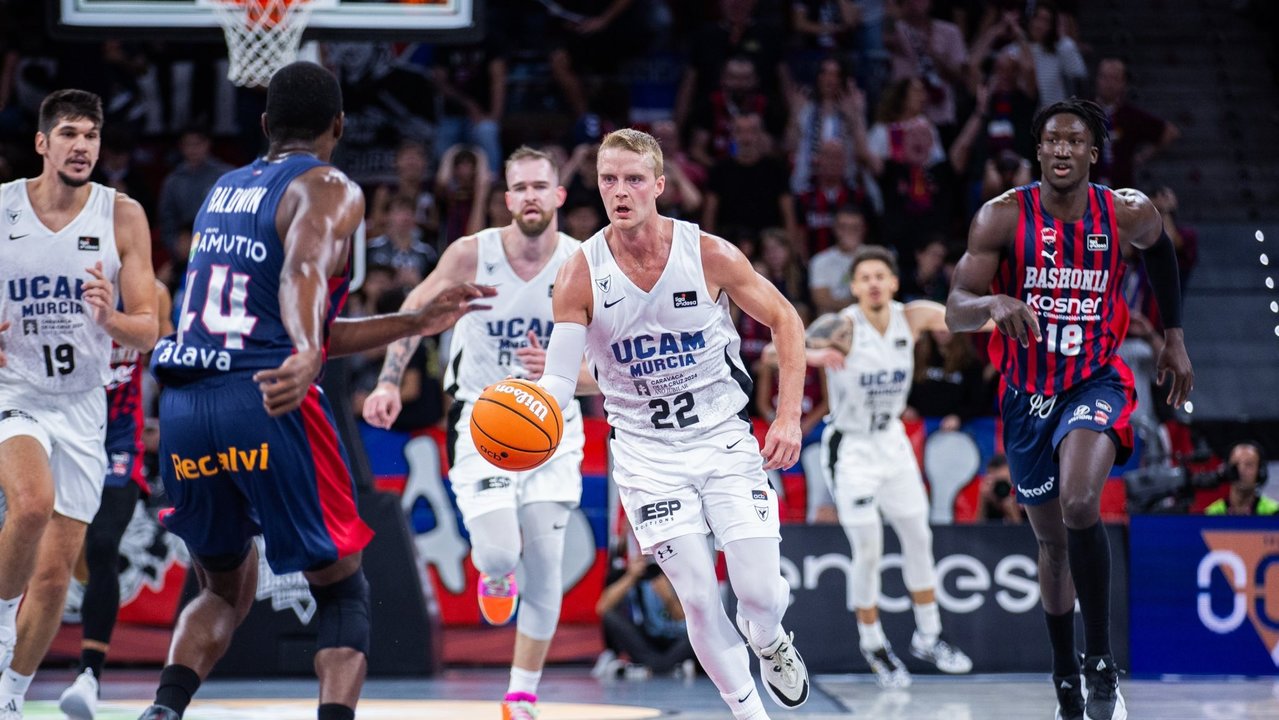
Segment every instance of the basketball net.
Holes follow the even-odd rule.
[[[295,60],[303,31],[316,0],[211,0],[208,4],[212,6],[223,29],[228,49],[229,63],[228,79],[235,85],[245,87],[265,87],[277,70]]]

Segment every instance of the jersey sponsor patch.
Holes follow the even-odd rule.
[[[611,274],[596,279],[596,283],[602,292],[606,293],[610,292],[611,286]]]
[[[697,292],[692,290],[673,293],[674,308],[683,308],[694,307],[698,305]]]
[[[0,422],[12,419],[22,419],[33,423],[37,423],[35,417],[23,410],[11,409],[10,410],[0,411]]]
[[[1095,404],[1097,410],[1107,412],[1112,412],[1113,410],[1112,406],[1108,403],[1100,399],[1096,399]]]
[[[80,236],[78,239],[78,249],[81,251],[89,251],[96,252],[100,250],[100,240],[98,237],[90,236]]]
[[[908,346],[908,340],[904,338],[899,338],[894,341],[894,346],[898,348],[903,348]]]
[[[510,477],[496,476],[481,479],[476,483],[480,492],[491,490],[504,489],[510,487],[511,481]]]
[[[1086,240],[1086,249],[1089,251],[1103,251],[1108,250],[1110,245],[1109,236],[1105,234],[1088,234]]]
[[[24,336],[26,335],[39,334],[39,323],[38,319],[32,318],[28,318],[22,320],[22,332]]]
[[[766,492],[761,490],[752,490],[752,500],[763,501],[767,501],[768,497]]]

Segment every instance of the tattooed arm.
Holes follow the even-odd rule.
[[[413,335],[396,340],[388,346],[377,385],[366,400],[362,411],[365,421],[376,427],[389,428],[398,416],[402,408],[400,385],[407,365],[419,346],[421,336]],[[427,304],[448,286],[461,280],[473,281],[476,276],[477,242],[474,235],[460,239],[448,246],[434,270],[408,294],[402,306],[402,310],[417,309]]]
[[[850,319],[837,313],[827,313],[814,320],[807,329],[805,335],[806,352],[805,357],[807,366],[836,369],[841,368],[847,355],[851,351],[853,325]],[[776,351],[770,342],[764,349],[761,356],[761,362],[773,366],[777,365]]]

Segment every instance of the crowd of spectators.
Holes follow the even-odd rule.
[[[1122,58],[1094,56],[1080,39],[1074,2],[898,0],[488,0],[484,38],[465,45],[342,41],[321,44],[321,58],[342,80],[348,122],[336,162],[367,190],[366,279],[347,312],[384,311],[431,270],[446,245],[485,226],[508,223],[501,169],[505,153],[527,142],[557,155],[568,197],[560,216],[560,230],[584,241],[606,221],[595,182],[596,144],[612,128],[637,124],[659,137],[666,154],[667,190],[659,201],[663,213],[693,221],[738,245],[808,320],[851,304],[848,277],[851,254],[865,244],[885,245],[896,254],[902,271],[900,300],[945,300],[971,217],[982,202],[1037,175],[1030,124],[1036,109],[1073,94],[1094,97],[1106,111],[1113,141],[1102,150],[1093,178],[1116,187],[1143,185],[1142,164],[1178,137],[1176,126],[1127,101],[1128,71]],[[39,161],[31,150],[37,103],[51,89],[74,85],[103,95],[107,112],[98,179],[140,199],[153,223],[158,274],[180,296],[193,216],[218,174],[260,152],[261,91],[231,87],[216,71],[221,54],[217,44],[54,40],[45,32],[47,3],[0,0],[0,181],[37,174]],[[938,418],[948,430],[995,412],[995,375],[986,358],[984,338],[931,333],[919,343],[910,414]],[[415,412],[406,412],[398,427],[409,431],[442,421],[444,411],[436,344],[427,343],[413,364]],[[1129,295],[1134,321],[1129,355],[1140,368],[1152,369],[1159,339],[1157,314],[1144,284],[1134,280]],[[767,420],[773,410],[775,378],[756,364],[768,330],[740,315],[743,354],[760,381],[752,412]],[[1196,257],[1195,231],[1178,223],[1175,190],[1149,187],[1178,246],[1184,282],[1190,278]],[[818,425],[826,407],[821,375],[813,371],[806,386],[805,430]],[[376,376],[377,355],[356,360],[356,395]]]

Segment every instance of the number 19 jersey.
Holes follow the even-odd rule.
[[[641,291],[619,268],[601,230],[582,245],[591,272],[593,312],[587,331],[587,357],[603,395],[610,425],[619,432],[661,442],[697,438],[735,416],[743,416],[753,386],[740,357],[740,340],[729,313],[729,300],[725,291],[717,298],[709,297],[701,256],[701,233],[695,224],[675,220],[669,257],[660,278],[648,292]]]
[[[221,373],[248,371],[278,367],[295,349],[282,321],[279,302],[280,277],[286,251],[275,225],[278,207],[290,183],[303,173],[326,163],[304,153],[273,160],[261,159],[221,176],[206,198],[195,221],[184,293],[175,334],[158,342],[151,367],[162,382],[179,384]],[[325,322],[325,334],[345,302],[350,275],[328,279],[329,300]]]

